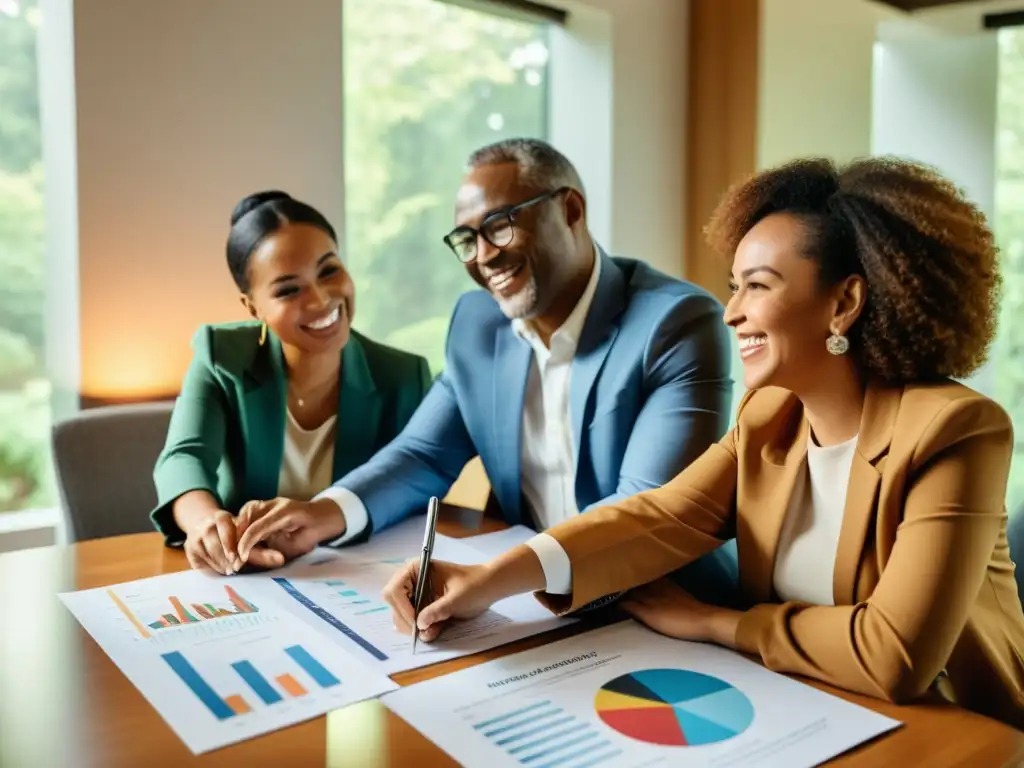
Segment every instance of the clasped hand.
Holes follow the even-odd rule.
[[[323,540],[341,532],[341,517],[336,506],[330,501],[307,502],[284,498],[276,498],[271,500],[247,502],[235,517],[222,509],[188,531],[184,549],[191,567],[197,569],[207,568],[225,575],[236,573],[247,563],[259,568],[274,568],[313,549]]]

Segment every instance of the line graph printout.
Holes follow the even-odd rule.
[[[463,765],[575,768],[598,766],[611,768],[672,767],[741,768],[745,767],[802,768],[816,765],[899,726],[898,722],[766,669],[730,650],[708,645],[674,640],[654,633],[630,620],[399,689],[384,696],[382,702]]]
[[[69,610],[193,752],[200,753],[291,725],[361,700],[374,697],[398,687],[381,672],[371,669],[324,633],[294,619],[275,594],[276,587],[263,577],[219,577],[192,570],[101,588],[59,595]]]
[[[454,623],[433,643],[418,643],[416,653],[412,653],[410,636],[396,632],[390,609],[379,595],[398,567],[391,552],[383,548],[369,554],[359,546],[334,552],[320,550],[271,575],[272,582],[291,603],[295,613],[319,627],[328,627],[345,647],[388,674],[429,665],[488,649],[565,625],[576,620],[556,617],[530,595],[521,595],[503,600],[475,619]],[[487,559],[484,554],[456,539],[438,536],[435,541],[434,559],[464,564],[477,564]]]

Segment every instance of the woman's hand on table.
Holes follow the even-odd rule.
[[[698,600],[666,577],[632,590],[620,601],[621,608],[654,631],[677,639],[715,643],[726,647],[735,648],[735,637],[742,612],[716,606]]]

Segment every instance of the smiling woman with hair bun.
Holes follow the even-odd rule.
[[[250,321],[201,326],[192,341],[193,358],[174,408],[166,443],[153,471],[159,505],[150,515],[170,546],[184,546],[191,566],[229,574],[239,571],[235,517],[244,506],[279,497],[307,501],[366,460],[395,437],[416,410],[431,381],[426,359],[370,341],[350,327],[355,309],[355,287],[341,257],[335,230],[319,211],[279,190],[250,194],[234,207],[227,243],[227,263]],[[286,532],[249,556],[248,563],[268,568],[283,564],[293,551],[309,549],[308,542],[291,541]]]

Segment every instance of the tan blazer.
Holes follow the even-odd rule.
[[[962,705],[1024,730],[1024,621],[1008,549],[1004,500],[1013,440],[1010,419],[996,403],[955,382],[903,387],[869,386],[851,471],[834,571],[834,607],[779,602],[773,588],[773,569],[782,526],[799,473],[804,472],[808,428],[800,402],[788,391],[770,387],[749,393],[740,404],[736,427],[667,485],[577,517],[548,531],[564,548],[572,564],[573,593],[567,596],[541,595],[541,600],[558,613],[574,610],[594,599],[658,579],[708,552],[734,534],[737,539],[741,588],[755,606],[741,619],[736,640],[741,651],[758,655],[770,669],[808,676],[847,689],[899,702],[918,696],[935,684]]]

